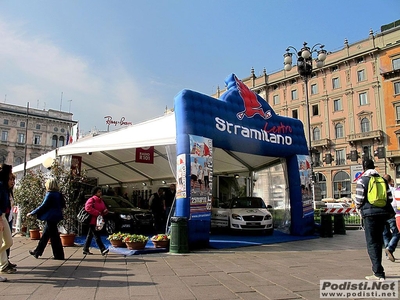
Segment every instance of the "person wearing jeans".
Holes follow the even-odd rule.
[[[383,234],[383,239],[385,250],[386,258],[390,260],[391,262],[395,262],[395,258],[393,254],[398,244],[400,236],[399,231],[396,224],[396,217],[391,217],[393,218],[388,219],[385,223]],[[392,178],[389,174],[385,174],[382,178],[386,179],[389,184],[390,189],[392,193],[393,198],[395,198],[396,190],[394,186],[394,182]],[[397,208],[395,199],[391,203],[395,211]]]
[[[369,203],[367,190],[369,181],[373,175],[375,177],[380,176],[375,169],[374,162],[369,159],[363,162],[364,172],[362,176],[357,180],[356,191],[356,196],[355,200],[356,206],[360,213],[363,220],[368,255],[369,255],[372,266],[373,275],[364,277],[368,280],[378,280],[380,281],[385,280],[385,273],[382,264],[383,232],[386,221],[390,216],[390,211],[394,212],[391,203],[393,199],[391,191],[387,182],[386,183],[386,205],[383,207],[379,207]]]

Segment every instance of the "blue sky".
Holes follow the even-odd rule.
[[[158,1],[114,0],[35,0],[0,0],[0,100],[7,103],[36,108],[69,111],[74,114],[73,119],[79,122],[81,131],[86,132],[94,129],[107,130],[104,116],[112,116],[115,121],[124,117],[127,122],[139,123],[162,115],[166,107],[173,108],[174,96],[184,89],[194,90],[209,95],[215,93],[217,86],[224,87],[224,79],[233,72],[240,78],[248,77],[253,66],[256,75],[261,75],[264,67],[269,74],[283,69],[283,54],[289,44],[299,49],[305,40],[311,45],[318,43],[325,44],[325,49],[333,52],[342,48],[344,39],[348,39],[350,44],[367,38],[370,28],[376,33],[380,31],[380,26],[400,19],[400,0],[365,0],[307,1],[308,6],[301,6],[298,1],[278,0],[253,0],[249,1],[229,0],[203,0],[199,1],[183,0]],[[120,128],[111,126],[110,130]]]

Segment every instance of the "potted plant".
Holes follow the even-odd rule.
[[[146,244],[149,239],[148,237],[143,235],[137,234],[129,234],[125,236],[124,241],[128,249],[133,250],[141,250],[145,248]]]
[[[151,240],[152,242],[156,248],[168,248],[170,240],[170,236],[165,234],[158,234],[153,236],[152,235]]]
[[[108,236],[107,240],[109,240],[112,246],[115,247],[126,247],[126,245],[124,241],[124,239],[127,235],[127,234],[119,232],[118,233],[114,233]]]
[[[21,217],[21,223],[26,227],[30,234],[32,239],[40,239],[39,226],[39,222],[36,216],[32,216],[28,217],[26,215],[40,205],[43,200],[44,196],[46,192],[45,184],[45,180],[46,176],[41,170],[29,170],[26,174],[16,185],[14,191],[14,199],[15,205],[17,205],[19,209]]]

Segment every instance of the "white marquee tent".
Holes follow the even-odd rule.
[[[27,162],[26,169],[40,167],[47,159],[70,155],[82,156],[82,169],[86,170],[87,176],[97,178],[99,185],[107,185],[116,186],[126,183],[151,182],[156,183],[163,180],[174,181],[174,176],[172,170],[175,170],[176,158],[176,126],[174,113],[170,113],[161,117],[106,133],[90,138],[80,140],[76,142],[59,148]],[[223,150],[214,148],[213,158],[214,166],[214,174],[232,175],[238,173],[247,173],[264,167],[280,159],[275,157],[265,157]],[[135,148],[154,146],[154,164],[136,163],[135,158]],[[13,168],[14,173],[24,172],[24,163]]]

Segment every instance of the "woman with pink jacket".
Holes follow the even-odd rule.
[[[104,202],[101,198],[102,194],[102,190],[101,187],[95,187],[92,191],[92,197],[87,200],[85,205],[85,209],[88,213],[92,215],[89,225],[89,229],[88,232],[83,249],[83,254],[85,255],[89,254],[89,255],[93,254],[89,249],[94,235],[94,237],[96,242],[99,248],[101,253],[103,256],[107,254],[109,250],[105,248],[105,247],[101,239],[100,231],[96,230],[96,226],[97,218],[100,214],[102,216],[107,215],[108,211]]]

